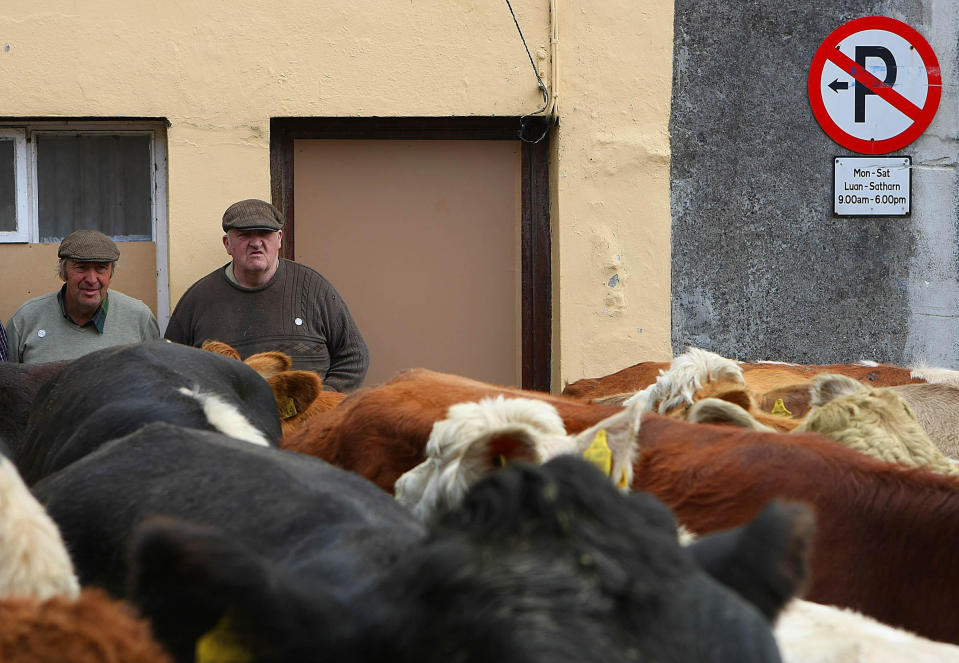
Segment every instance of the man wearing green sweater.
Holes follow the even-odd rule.
[[[135,343],[159,338],[158,324],[150,309],[141,301],[116,291],[108,292],[119,253],[117,246],[109,237],[95,230],[78,230],[66,237],[60,244],[58,272],[64,284],[59,290],[27,301],[13,315],[7,323],[9,360],[24,363],[36,363],[73,359],[94,351],[117,345]]]
[[[174,342],[200,347],[205,340],[221,341],[234,347],[242,358],[262,351],[282,351],[291,357],[294,369],[315,371],[322,378],[324,389],[342,392],[352,391],[361,385],[368,369],[369,353],[365,342],[344,301],[329,281],[308,266],[278,257],[282,239],[283,217],[275,207],[263,200],[249,199],[232,204],[222,216],[223,244],[232,261],[195,282],[177,303],[165,332],[165,338]]]

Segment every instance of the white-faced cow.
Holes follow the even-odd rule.
[[[591,428],[574,435],[567,435],[562,418],[550,402],[525,398],[508,398],[501,395],[476,402],[459,403],[450,407],[446,417],[433,425],[425,450],[426,459],[398,479],[395,486],[395,498],[427,522],[439,511],[459,504],[469,487],[483,476],[507,464],[522,461],[540,464],[563,453],[579,455],[601,469],[615,485],[627,489],[631,485],[636,452],[635,433],[639,423],[638,409],[623,412],[604,421],[602,426]]]

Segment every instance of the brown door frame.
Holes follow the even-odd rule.
[[[549,392],[551,375],[551,238],[549,208],[549,126],[540,118],[451,117],[445,118],[421,117],[391,118],[297,117],[273,117],[270,124],[271,190],[273,203],[285,217],[283,256],[292,260],[295,244],[295,226],[293,160],[293,142],[297,139],[347,139],[504,140],[519,139],[521,126],[525,127],[524,135],[546,136],[538,142],[523,141],[521,154],[522,200],[521,237],[522,387]]]

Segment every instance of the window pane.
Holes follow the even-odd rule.
[[[16,171],[15,152],[15,144],[13,140],[6,140],[0,139],[0,231],[7,232],[17,231],[16,206],[16,184],[15,175]]]
[[[110,236],[133,240],[152,240],[151,176],[150,137],[146,135],[41,135],[37,136],[38,222],[41,242],[57,242],[76,229],[97,229]]]

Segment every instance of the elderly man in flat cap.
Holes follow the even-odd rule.
[[[73,359],[93,351],[117,345],[135,343],[159,338],[159,329],[154,315],[143,302],[116,291],[108,292],[119,253],[117,246],[109,237],[95,230],[78,230],[67,237],[60,243],[58,273],[64,284],[59,290],[27,301],[15,312],[6,325],[10,360],[25,363],[35,363]]]
[[[329,281],[308,266],[278,257],[282,240],[283,217],[273,205],[261,200],[250,199],[237,202],[227,208],[222,218],[223,244],[232,261],[195,282],[177,303],[164,337],[180,344],[199,346],[206,340],[222,341],[234,347],[243,358],[262,351],[282,351],[291,357],[294,369],[316,371],[323,380],[324,389],[345,392],[359,388],[370,364],[368,349],[345,303]]]

